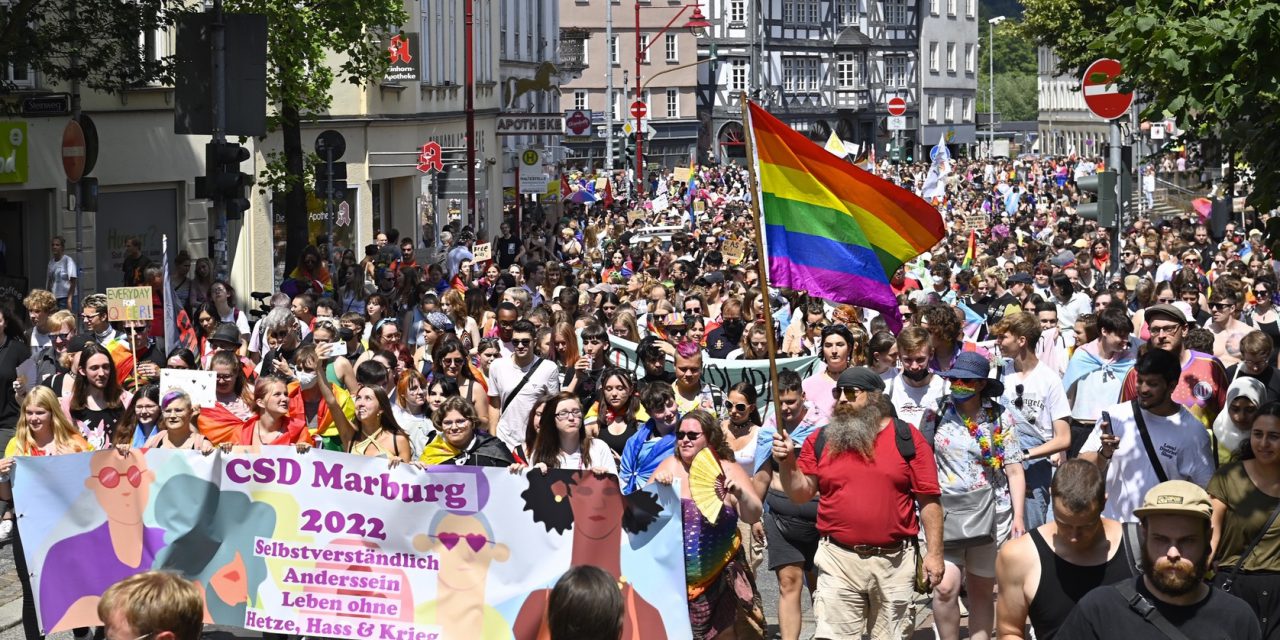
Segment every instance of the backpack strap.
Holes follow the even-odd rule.
[[[893,417],[893,424],[895,432],[895,442],[897,449],[904,460],[909,463],[916,455],[916,451],[910,425],[903,421]],[[826,441],[825,427],[814,434],[814,445],[815,461],[820,461],[824,452]]]
[[[1146,622],[1150,624],[1170,640],[1189,640],[1189,638],[1161,614],[1158,609],[1141,594],[1136,591],[1135,580],[1124,580],[1112,586],[1125,600],[1132,611],[1136,613]]]

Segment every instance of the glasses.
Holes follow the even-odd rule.
[[[1258,289],[1254,291],[1255,296],[1262,297],[1270,297],[1270,291],[1263,289]]]
[[[1234,303],[1224,302],[1210,302],[1209,305],[1210,309],[1217,311],[1234,306]]]
[[[568,410],[563,410],[555,412],[555,417],[559,419],[568,419],[581,417],[583,414],[580,409],[570,409]]]
[[[67,332],[63,332],[59,333],[54,333],[48,334],[52,341],[56,342],[69,340],[71,333]]]
[[[744,412],[749,411],[750,405],[743,403],[733,403],[729,405],[730,409],[736,412]]]
[[[673,336],[685,336],[688,332],[687,328],[666,327],[666,331],[668,335]]]
[[[1167,334],[1172,335],[1184,327],[1179,324],[1159,325],[1161,326],[1148,325],[1151,336],[1155,336]]]
[[[467,544],[474,552],[478,553],[490,542],[486,535],[477,533],[468,534],[446,533],[440,533],[433,536],[448,550],[454,549],[460,541],[465,540]]]
[[[453,358],[446,358],[442,359],[441,363],[446,366],[461,366],[465,361],[465,359],[461,357],[455,357]]]
[[[447,430],[461,430],[466,428],[470,421],[466,419],[460,419],[458,420],[446,420],[441,423],[443,428]]]
[[[703,434],[701,431],[678,431],[676,434],[678,440],[684,440],[695,441],[700,438]]]
[[[523,346],[528,346],[532,344],[532,339],[512,339],[511,344],[518,347]]]
[[[120,471],[112,467],[105,467],[98,473],[97,478],[104,488],[113,489],[119,486],[122,476]],[[135,488],[139,487],[142,481],[142,471],[135,465],[128,468],[123,475],[131,486]]]
[[[837,388],[832,391],[833,398],[838,401],[842,398],[850,402],[855,401],[859,389],[853,388]]]
[[[809,323],[808,327],[811,329],[823,329],[829,324],[825,321],[816,321],[818,322]]]
[[[693,314],[701,315],[702,311],[701,306],[689,306],[685,308],[686,313]]]
[[[82,313],[80,317],[84,320],[91,320],[102,315],[101,313]]]

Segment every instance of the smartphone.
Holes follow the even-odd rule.
[[[1109,436],[1113,435],[1111,425],[1111,420],[1107,412],[1103,411],[1098,421],[1098,427],[1100,428],[1103,435]]]
[[[348,348],[346,343],[341,340],[330,343],[329,344],[327,356],[332,357],[346,356],[348,353]]]

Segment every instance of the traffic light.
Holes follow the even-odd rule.
[[[611,169],[625,168],[627,166],[626,159],[628,154],[627,149],[626,138],[619,136],[615,136],[611,135],[609,143],[613,148],[613,165]]]
[[[1096,220],[1100,227],[1110,227],[1115,225],[1117,209],[1117,174],[1113,171],[1104,171],[1080,178],[1075,182],[1082,199],[1085,194],[1091,194],[1094,202],[1082,202],[1078,204],[1076,212],[1083,219]]]
[[[250,151],[237,143],[212,141],[206,144],[206,176],[196,178],[196,197],[205,198],[224,203],[227,217],[234,219],[242,217],[244,211],[250,207],[247,190],[253,183],[253,176],[240,172],[240,164],[250,158]]]
[[[345,191],[347,187],[347,166],[345,162],[337,161],[330,163],[321,162],[316,165],[316,172],[315,193],[318,198],[323,199],[330,197],[336,200],[345,200]],[[332,192],[330,192],[330,181],[332,181]]]

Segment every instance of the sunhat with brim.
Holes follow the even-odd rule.
[[[1004,385],[1000,380],[989,377],[990,363],[987,358],[977,352],[965,351],[957,355],[954,363],[950,369],[940,372],[940,376],[949,380],[986,380],[987,382],[982,392],[983,397],[997,397],[1003,395]]]

